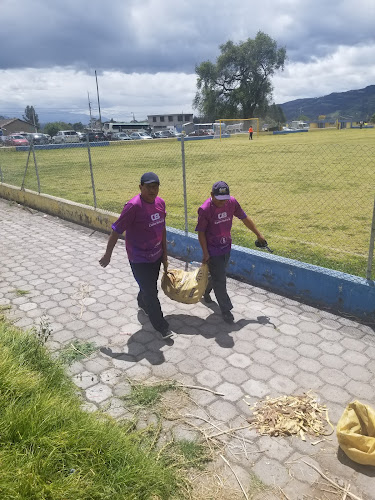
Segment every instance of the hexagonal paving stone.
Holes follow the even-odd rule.
[[[211,416],[215,419],[219,421],[225,422],[226,424],[232,419],[238,415],[238,412],[235,405],[220,399],[209,405],[207,409]]]
[[[87,388],[97,384],[98,380],[97,376],[93,373],[86,371],[82,371],[84,372],[79,373],[73,377],[73,380],[75,384],[79,387],[83,389],[87,389]]]
[[[216,388],[217,392],[222,393],[224,394],[224,398],[230,401],[236,401],[244,396],[244,394],[242,390],[238,385],[229,383],[227,382],[223,382],[225,383],[221,384]]]
[[[203,386],[208,386],[206,387],[214,388],[219,385],[222,381],[220,374],[214,371],[210,370],[203,370],[201,373],[197,374],[197,379],[199,383]]]
[[[255,380],[249,380],[245,382],[244,382],[241,387],[242,387],[245,393],[245,395],[253,396],[259,398],[261,398],[268,394],[269,394],[270,390],[267,384],[261,381]]]
[[[97,403],[100,403],[112,396],[112,391],[110,387],[104,384],[99,383],[89,388],[85,391],[86,395],[86,398],[90,401]]]
[[[232,366],[240,368],[245,368],[251,364],[251,360],[250,357],[244,354],[238,353],[234,353],[229,356],[228,356],[227,360]]]
[[[290,477],[288,473],[286,468],[276,460],[268,458],[264,456],[257,462],[253,468],[253,470],[257,477],[265,484],[269,486],[277,485],[281,487],[285,485],[290,481]]]

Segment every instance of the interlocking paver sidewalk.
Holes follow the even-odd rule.
[[[331,421],[336,424],[347,403],[356,399],[375,407],[375,335],[374,328],[234,280],[229,278],[229,290],[234,306],[235,324],[223,323],[216,304],[209,307],[202,303],[191,306],[175,303],[160,293],[162,308],[175,334],[173,344],[167,345],[153,329],[144,313],[138,310],[136,297],[138,289],[131,272],[122,241],[117,244],[109,267],[103,270],[97,263],[105,248],[107,236],[90,230],[0,199],[0,305],[11,305],[9,315],[18,326],[25,328],[37,325],[42,315],[48,315],[53,332],[49,347],[55,351],[75,339],[94,342],[99,350],[89,358],[73,365],[70,372],[73,379],[82,390],[88,411],[104,407],[115,417],[125,417],[129,414],[120,397],[130,392],[126,377],[137,379],[174,379],[190,385],[203,386],[224,394],[223,396],[193,389],[191,393],[205,416],[218,424],[240,426],[251,413],[245,400],[252,403],[266,396],[273,397],[313,390],[328,407]],[[254,430],[243,430],[242,434],[250,443],[251,452],[229,457],[243,482],[254,472],[266,485],[278,485],[291,500],[313,493],[318,474],[299,459],[305,457],[335,480],[351,482],[352,492],[369,499],[374,498],[374,469],[353,464],[338,448],[335,435],[315,446],[296,438],[273,438],[257,435]],[[183,267],[183,262],[170,258],[170,267]],[[189,430],[180,428],[175,432],[188,436]],[[16,290],[29,291],[27,295],[18,296]]]

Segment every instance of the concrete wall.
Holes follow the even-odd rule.
[[[233,276],[246,281],[252,284],[296,299],[316,306],[329,307],[332,311],[351,315],[368,322],[375,322],[375,281],[354,276],[258,251],[233,245],[228,272]],[[107,232],[111,231],[111,225],[118,215],[47,195],[41,195],[29,190],[21,190],[13,186],[0,183],[0,197],[14,201],[18,203],[100,231]],[[168,251],[170,255],[189,261],[200,261],[202,256],[197,236],[191,233],[187,235],[182,231],[167,227]]]

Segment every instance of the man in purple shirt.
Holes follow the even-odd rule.
[[[258,241],[265,242],[265,240],[250,217],[247,216],[236,199],[230,195],[229,186],[223,181],[219,181],[214,184],[212,188],[211,197],[204,202],[198,210],[198,222],[195,229],[198,233],[198,239],[203,251],[203,262],[208,263],[210,274],[210,279],[204,297],[205,303],[211,303],[210,291],[213,289],[224,319],[227,323],[232,323],[234,318],[231,312],[233,306],[227,293],[226,284],[226,268],[229,261],[231,246],[231,231],[233,216],[239,218],[245,225],[249,229],[257,236]]]
[[[164,200],[158,196],[160,182],[158,176],[152,172],[148,172],[142,175],[139,187],[141,192],[126,203],[119,218],[112,226],[112,231],[108,240],[106,252],[99,262],[102,267],[106,267],[110,262],[113,250],[120,235],[125,232],[126,249],[132,271],[140,289],[137,299],[139,307],[148,315],[153,326],[166,339],[172,336],[169,326],[163,315],[158,297],[157,284],[160,268],[162,262],[166,270],[167,263],[166,227],[165,222],[166,213]]]

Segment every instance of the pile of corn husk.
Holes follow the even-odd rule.
[[[258,402],[251,406],[253,416],[247,419],[251,426],[257,429],[261,435],[282,436],[298,435],[302,440],[306,441],[305,434],[313,436],[325,436],[331,434],[333,431],[327,434],[326,429],[327,422],[334,429],[329,420],[327,407],[318,403],[316,397],[308,393],[302,395],[283,396],[273,399],[267,398]]]

